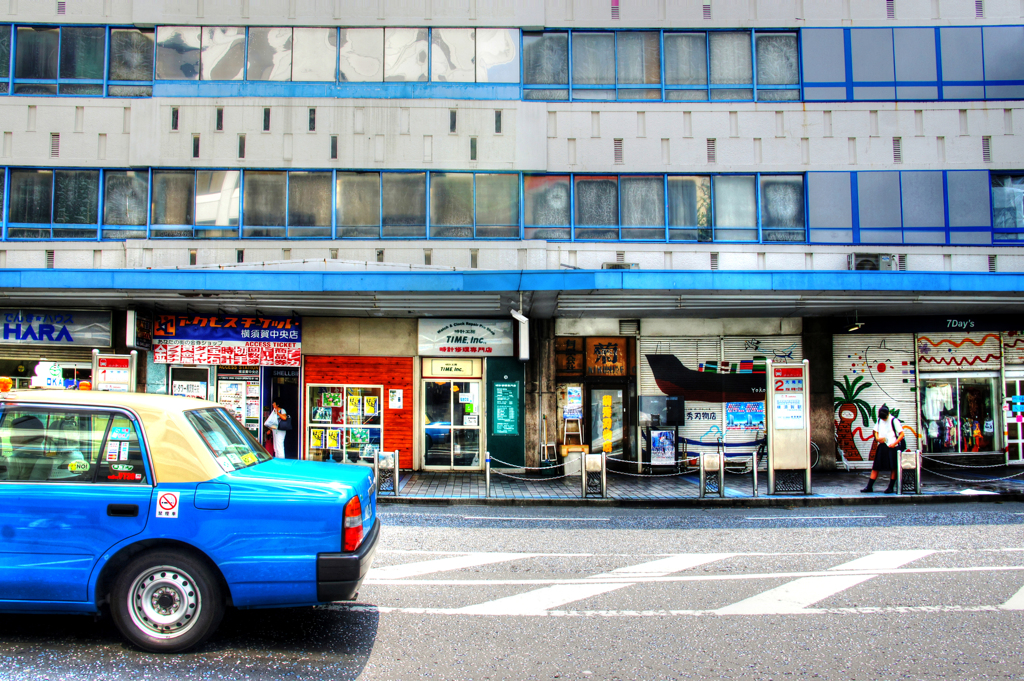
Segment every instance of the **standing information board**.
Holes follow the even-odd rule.
[[[799,364],[776,364],[769,360],[766,367],[767,380],[765,413],[767,429],[768,451],[768,494],[793,492],[811,494],[810,460],[810,393],[808,360],[804,360]]]
[[[133,350],[127,355],[101,354],[95,348],[92,353],[92,389],[98,391],[129,392],[135,392],[136,388],[137,356],[137,351]]]
[[[519,435],[518,425],[519,419],[519,382],[495,382],[493,385],[494,435]]]

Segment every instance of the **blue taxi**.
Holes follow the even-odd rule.
[[[95,613],[108,609],[119,631],[135,645],[154,652],[178,652],[198,645],[215,631],[227,607],[258,608],[310,605],[354,598],[372,562],[379,535],[373,474],[367,467],[275,459],[227,412],[215,403],[170,396],[69,391],[13,391],[0,396],[0,613]]]

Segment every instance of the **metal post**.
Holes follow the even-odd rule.
[[[757,448],[756,446],[752,454],[752,496],[756,498],[758,495],[758,471]]]
[[[394,452],[393,465],[393,477],[394,495],[397,499],[399,495],[399,472],[400,468],[399,463],[399,451],[397,448]]]
[[[587,497],[587,485],[586,452],[580,452],[579,455],[581,471],[581,498],[586,499]]]
[[[897,453],[896,480],[895,490],[897,495],[902,495],[902,484],[903,452],[899,451]]]
[[[915,456],[916,461],[915,474],[915,494],[921,494],[921,473],[923,461],[922,462],[923,450],[918,449]]]
[[[136,350],[131,350],[129,357],[129,388],[128,392],[137,392],[137,375],[138,353]]]
[[[706,475],[703,452],[698,456],[699,466],[699,498],[703,499],[705,497],[706,481]]]
[[[379,461],[379,449],[374,451],[373,462],[373,472],[374,486],[377,493],[379,494],[380,490]]]
[[[490,456],[488,450],[485,457],[485,498],[489,498],[490,496],[491,479],[490,468],[491,461]]]
[[[607,482],[606,473],[607,469],[606,456],[603,452],[602,454],[601,463],[601,498],[607,498]]]

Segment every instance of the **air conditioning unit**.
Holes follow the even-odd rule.
[[[899,271],[898,255],[893,254],[862,253],[851,253],[848,257],[848,270],[885,271]]]
[[[639,263],[608,262],[602,264],[602,269],[624,270],[639,269]]]

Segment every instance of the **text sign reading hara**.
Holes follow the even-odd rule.
[[[0,344],[4,344],[89,347],[111,347],[111,312],[97,311],[15,309],[1,309],[3,331],[0,337]]]

